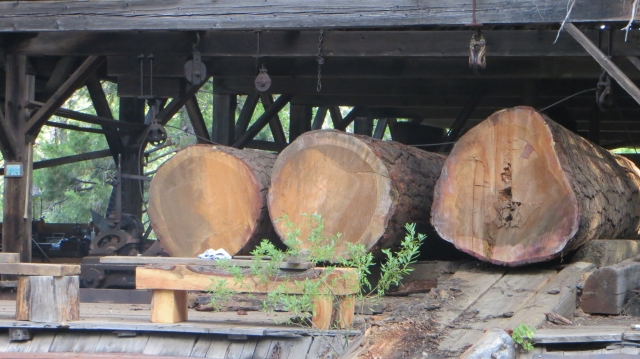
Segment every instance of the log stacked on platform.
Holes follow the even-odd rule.
[[[251,150],[241,150],[223,146],[195,145],[183,149],[159,168],[151,183],[149,194],[149,217],[155,233],[166,251],[173,257],[194,257],[210,248],[216,249],[223,248],[230,254],[248,254],[262,238],[276,239],[267,211],[266,196],[270,180],[270,172],[276,157],[274,154]]]
[[[547,260],[572,250],[592,239],[607,238],[637,238],[640,225],[640,171],[628,160],[591,143],[567,130],[530,107],[517,107],[497,112],[465,134],[457,143],[447,160],[435,189],[435,199],[432,211],[432,222],[441,237],[453,243],[458,248],[477,257],[497,264],[516,265]]]
[[[285,216],[301,231],[300,239],[304,242],[310,231],[306,215],[319,214],[324,221],[323,234],[328,237],[341,233],[341,242],[337,244],[338,254],[345,249],[345,241],[362,244],[369,250],[377,254],[381,249],[395,246],[405,236],[405,223],[416,223],[418,231],[423,233],[429,226],[429,213],[433,199],[433,188],[444,162],[444,156],[427,152],[392,141],[383,141],[333,130],[307,132],[290,144],[278,157],[273,169],[271,187],[268,200],[270,214],[276,230],[284,239],[289,230],[285,221],[278,221]],[[309,246],[305,241],[303,247]]]

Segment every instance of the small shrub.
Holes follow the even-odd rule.
[[[531,342],[536,328],[527,325],[521,322],[518,326],[513,329],[512,338],[516,344],[522,347],[523,349],[528,351],[533,350],[533,346]]]

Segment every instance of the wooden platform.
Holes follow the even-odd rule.
[[[81,321],[66,323],[35,323],[14,320],[15,302],[2,300],[0,304],[0,359],[3,352],[70,353],[123,353],[181,357],[224,358],[268,358],[275,352],[279,352],[279,358],[301,359],[310,354],[309,358],[323,358],[323,351],[328,355],[334,348],[343,348],[346,339],[359,335],[360,331],[331,330],[320,332],[297,326],[275,324],[274,319],[285,320],[287,313],[270,314],[249,311],[246,316],[232,312],[222,312],[218,313],[190,311],[189,323],[169,324],[154,324],[149,322],[149,305],[138,305],[95,303],[81,303]],[[8,332],[9,328],[33,329],[35,334],[32,340],[23,342],[10,342]]]

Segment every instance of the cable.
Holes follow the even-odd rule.
[[[187,134],[195,137],[204,141],[217,145],[222,145],[209,139],[204,137],[199,136],[194,133],[190,132],[185,129],[169,125],[165,125],[165,127],[167,127],[179,130]]]
[[[560,100],[544,108],[537,110],[538,112],[542,112],[550,108],[559,104],[572,98],[581,94],[592,91],[597,91],[597,88],[592,88],[594,89],[589,89],[578,92]]]

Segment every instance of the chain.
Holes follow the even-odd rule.
[[[316,57],[318,64],[318,77],[317,88],[317,92],[321,92],[322,87],[321,80],[321,72],[322,66],[324,63],[324,59],[322,56],[322,46],[324,38],[324,29],[321,29],[320,32],[318,46],[318,50],[316,56]]]

